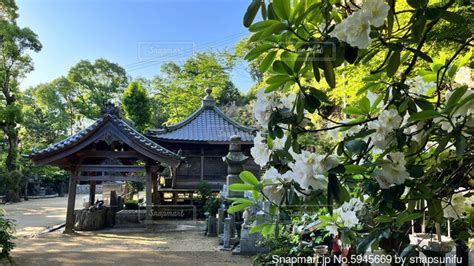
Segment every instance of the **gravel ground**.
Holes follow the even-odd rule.
[[[165,225],[158,225],[158,230],[152,233],[147,233],[140,229],[114,229],[97,232],[83,232],[72,235],[64,235],[61,230],[45,234],[37,234],[47,228],[64,222],[65,218],[67,198],[55,198],[51,199],[36,199],[14,204],[0,206],[7,211],[7,217],[17,220],[17,232],[16,247],[11,254],[15,263],[19,265],[88,265],[107,264],[130,265],[251,265],[251,258],[242,256],[233,255],[229,252],[218,251],[218,238],[209,238],[203,235],[202,224],[193,225],[188,222],[171,221]],[[83,195],[79,195],[76,201],[76,208],[81,207]]]

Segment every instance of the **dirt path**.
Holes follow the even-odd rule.
[[[64,223],[66,215],[67,197],[56,198],[34,199],[12,204],[0,205],[0,207],[6,211],[6,217],[10,218],[15,220],[17,232],[18,236],[30,235],[36,232],[39,232],[48,227],[54,226],[61,223]],[[76,199],[76,208],[82,207],[82,198],[87,195],[78,195]]]
[[[182,231],[180,232],[143,233],[102,233],[96,234],[84,233],[71,236],[64,235],[59,232],[52,233],[35,238],[22,238],[17,240],[17,247],[12,254],[14,261],[19,265],[51,265],[74,264],[86,264],[90,265],[101,264],[153,265],[250,265],[250,258],[246,257],[233,255],[229,252],[222,252],[217,250],[217,238],[208,238],[202,235],[202,231]]]
[[[250,265],[252,260],[248,257],[233,255],[229,252],[218,251],[218,238],[209,238],[203,235],[202,223],[194,226],[170,224],[161,226],[158,232],[147,233],[140,229],[126,230],[112,229],[94,233],[80,233],[73,235],[62,235],[62,230],[40,235],[35,234],[44,230],[44,229],[64,222],[66,210],[66,198],[56,198],[52,199],[37,199],[9,205],[1,205],[7,212],[7,216],[17,221],[17,231],[16,247],[11,254],[15,262],[19,265],[73,265],[78,264],[95,265],[99,264],[140,265]],[[75,200],[78,208],[82,203],[82,195]]]

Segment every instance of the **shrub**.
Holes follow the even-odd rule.
[[[15,245],[13,241],[14,238],[15,228],[14,220],[6,218],[4,215],[4,210],[0,209],[0,246],[1,248],[0,259],[4,258],[9,256],[10,251],[14,248]]]

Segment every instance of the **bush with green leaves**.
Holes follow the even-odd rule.
[[[13,241],[14,237],[15,229],[14,221],[11,219],[5,217],[4,210],[0,208],[0,246],[1,248],[0,259],[3,258],[8,257],[10,252],[14,247],[15,245]]]
[[[228,211],[235,212],[263,201],[270,201],[269,218],[254,231],[271,232],[275,238],[279,236],[294,211],[313,213],[324,210],[318,217],[317,227],[333,236],[341,232],[343,247],[356,247],[359,253],[380,248],[391,254],[408,256],[424,248],[409,242],[413,222],[418,225],[422,223],[430,233],[446,233],[448,220],[457,227],[452,236],[454,242],[462,247],[466,246],[474,225],[473,168],[474,99],[471,61],[473,40],[472,35],[472,8],[469,1],[428,1],[366,0],[362,1],[314,0],[277,0],[269,1],[253,0],[244,17],[244,24],[252,33],[250,40],[254,48],[245,55],[248,61],[260,60],[259,69],[267,75],[266,87],[257,93],[257,99],[253,112],[260,126],[251,155],[266,171],[261,181],[247,171],[241,174],[242,184],[231,185],[229,189],[237,191],[252,191],[253,198],[237,199]],[[334,104],[326,94],[339,83],[336,73],[347,64],[357,69],[369,69],[360,72],[364,83],[361,87],[352,87],[349,79],[347,89],[357,91],[359,101],[342,109],[343,115],[329,111]],[[334,142],[330,148],[316,149],[299,139],[307,134],[328,134]],[[326,123],[313,124],[308,116],[317,116]],[[263,21],[253,22],[260,9]]]

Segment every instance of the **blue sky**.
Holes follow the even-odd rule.
[[[172,60],[181,62],[195,51],[200,51],[221,49],[225,47],[232,48],[238,40],[249,34],[242,24],[242,17],[248,5],[249,0],[76,0],[17,0],[20,16],[18,22],[21,26],[27,26],[37,33],[44,48],[37,54],[32,54],[35,70],[22,81],[22,88],[50,81],[62,75],[66,75],[69,68],[82,59],[94,60],[101,57],[122,65],[133,78],[140,76],[150,78],[159,72],[159,67],[162,62]],[[242,62],[232,74],[233,81],[240,90],[247,91],[252,82]]]

